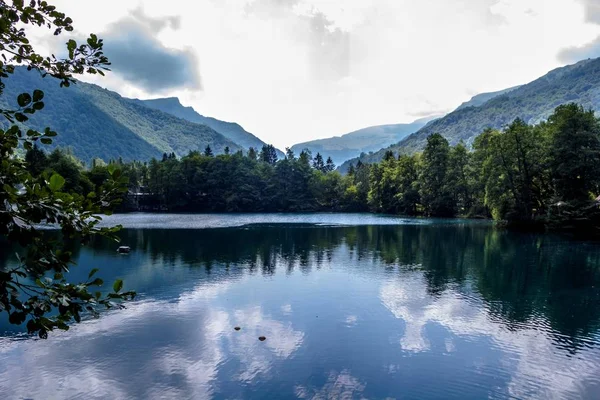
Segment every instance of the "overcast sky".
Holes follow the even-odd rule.
[[[105,39],[106,52],[113,62],[113,72],[107,77],[94,82],[129,97],[149,98],[175,96],[204,115],[237,122],[262,139],[281,148],[307,140],[338,135],[371,125],[408,122],[417,118],[449,111],[478,93],[497,90],[528,82],[555,68],[584,58],[600,56],[600,0],[193,0],[115,0],[91,1],[53,0],[53,4],[72,17],[79,34],[95,32]]]

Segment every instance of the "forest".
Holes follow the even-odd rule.
[[[117,167],[128,180],[128,190],[118,211],[221,212],[372,212],[412,216],[490,218],[512,225],[569,229],[600,227],[600,202],[595,199],[600,193],[600,124],[592,111],[572,102],[558,107],[548,120],[536,125],[528,125],[518,118],[502,130],[487,129],[479,135],[469,147],[463,143],[453,146],[440,134],[431,134],[422,153],[396,155],[389,150],[381,163],[351,165],[346,175],[339,174],[331,160],[303,151],[297,154],[288,149],[284,158],[279,159],[273,146],[234,152],[225,149],[225,154],[215,156],[209,146],[204,152],[192,151],[181,159],[170,153],[148,162],[95,159],[87,168],[68,151],[56,149],[48,155],[36,146],[25,154],[26,165],[32,174],[49,176],[56,173],[66,178],[65,190],[87,196],[99,191]]]

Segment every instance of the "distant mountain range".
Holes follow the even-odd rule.
[[[430,117],[417,120],[411,123],[403,124],[394,124],[369,127],[365,128],[336,137],[321,139],[300,143],[295,145],[291,148],[295,153],[299,153],[304,150],[308,149],[312,152],[313,156],[319,153],[325,158],[331,157],[335,164],[340,164],[349,159],[360,156],[361,154],[379,150],[381,148],[397,142],[412,133],[417,131],[437,117]]]
[[[31,128],[42,129],[48,126],[59,133],[53,145],[71,148],[76,156],[87,162],[96,157],[106,160],[122,158],[126,160],[148,160],[153,157],[160,158],[162,154],[173,152],[179,156],[186,154],[191,150],[203,151],[208,144],[216,154],[223,153],[226,146],[233,152],[253,146],[260,149],[264,143],[238,125],[202,116],[189,107],[183,107],[176,98],[145,101],[127,99],[116,93],[92,84],[80,82],[68,88],[60,88],[58,80],[50,77],[42,78],[39,73],[18,67],[12,76],[4,80],[6,87],[0,99],[0,107],[16,107],[16,97],[21,93],[41,89],[45,94],[45,108],[32,116],[24,125]]]
[[[462,140],[469,146],[475,137],[488,128],[501,129],[518,117],[529,123],[538,123],[546,119],[558,105],[574,102],[600,112],[600,59],[590,59],[553,70],[542,77],[528,84],[498,92],[476,96],[469,102],[443,117],[430,123],[393,145],[371,154],[349,160],[340,166],[340,171],[345,171],[351,163],[355,164],[359,160],[364,163],[380,162],[387,150],[392,150],[395,154],[416,152],[423,149],[428,136],[434,133],[441,133],[453,146]]]

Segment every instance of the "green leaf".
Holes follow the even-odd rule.
[[[122,288],[123,286],[123,281],[120,279],[119,279],[114,282],[113,287],[114,292],[118,293]]]
[[[107,170],[111,176],[112,176],[117,168],[116,164],[112,163],[107,166]]]
[[[74,52],[77,46],[77,44],[75,40],[71,39],[67,42],[67,48],[69,52],[69,58],[72,59],[73,59],[74,55]],[[69,85],[64,84],[67,86]]]
[[[36,89],[33,93],[33,101],[36,102],[37,102],[41,101],[44,97],[44,92]]]
[[[92,277],[95,273],[97,273],[99,269],[97,268],[95,268],[91,270],[88,276],[88,279]]]
[[[46,137],[42,137],[41,139],[40,137],[40,142],[43,144],[47,145],[52,144],[52,139]]]
[[[54,173],[51,177],[49,182],[49,186],[50,190],[54,191],[58,191],[63,187],[65,183],[65,179],[61,176],[58,174]]]
[[[19,95],[18,94],[17,100],[18,104],[20,107],[24,107],[31,103],[32,99],[31,95],[30,95],[27,93],[23,93]]]
[[[104,282],[103,281],[102,279],[98,278],[95,279],[95,280],[89,283],[89,286],[102,286]]]
[[[26,122],[29,118],[23,114],[21,113],[15,113],[15,119],[19,122]]]
[[[35,102],[33,105],[33,109],[37,111],[42,110],[44,107],[44,103],[40,101],[39,102]]]

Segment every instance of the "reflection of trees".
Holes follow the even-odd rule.
[[[132,246],[136,252],[142,252],[155,263],[174,266],[182,263],[193,268],[202,267],[209,273],[217,272],[236,275],[245,271],[270,275],[276,272],[291,273],[295,270],[305,274],[314,273],[325,264],[336,261],[336,254],[347,251],[346,257],[360,262],[349,263],[345,268],[361,268],[360,273],[369,273],[365,265],[384,268],[387,275],[409,267],[421,269],[427,283],[428,295],[436,296],[451,288],[472,297],[480,297],[485,301],[490,317],[502,321],[509,329],[516,330],[541,319],[548,325],[560,345],[574,351],[585,344],[585,340],[600,329],[600,253],[600,247],[589,243],[570,241],[562,237],[517,233],[500,230],[484,225],[438,224],[423,225],[336,227],[321,227],[297,225],[282,225],[196,230],[128,230],[121,232],[122,243]],[[98,239],[91,244],[94,253],[115,252],[116,243]],[[0,256],[6,258],[7,251],[3,251]]]

